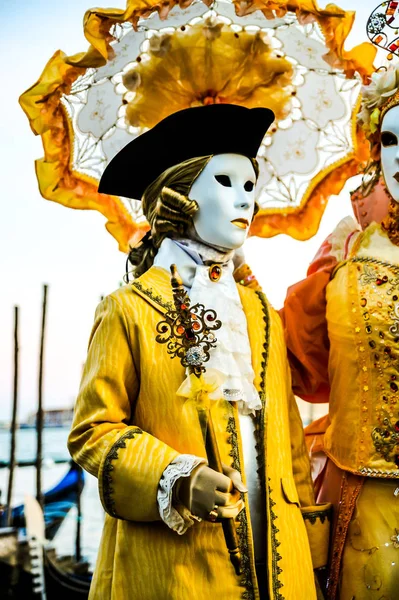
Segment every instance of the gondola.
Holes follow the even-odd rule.
[[[53,598],[56,600],[64,600],[64,598],[70,600],[86,600],[88,597],[92,575],[88,570],[79,574],[76,571],[76,564],[75,567],[75,573],[62,567],[62,563],[53,559],[49,553],[45,551],[44,564],[47,596],[49,600]],[[79,566],[83,569],[86,565],[83,563]]]
[[[44,495],[44,513],[46,537],[47,540],[53,540],[63,521],[71,509],[77,505],[79,497],[83,489],[85,480],[84,473],[81,467],[75,463],[71,461],[70,469],[58,484],[49,490]],[[12,508],[12,519],[11,523],[13,527],[20,529],[25,527],[24,504]],[[6,510],[1,518],[0,516],[0,527],[6,526]]]
[[[54,551],[44,550],[44,573],[46,594],[47,600],[87,600],[89,592],[92,574],[89,572],[87,563],[81,563],[77,565],[71,557],[58,559],[54,556]],[[32,573],[24,567],[29,564],[27,542],[20,540],[18,544],[18,563],[14,565],[0,560],[0,576],[5,593],[4,600],[37,600],[41,597],[34,590],[34,583]],[[10,540],[17,531],[14,527],[8,531]],[[2,534],[0,529],[0,546]],[[79,574],[76,569],[81,570]],[[25,555],[25,559],[21,558]]]
[[[5,598],[16,599],[37,600],[41,596],[34,592],[35,587],[31,570],[30,552],[25,527],[25,509],[23,504],[14,508],[12,512],[12,527],[0,527],[0,579],[3,583],[6,594]],[[46,547],[43,551],[43,569],[47,600],[87,600],[92,576],[85,561],[77,560],[73,557],[57,557],[53,549]],[[84,484],[84,475],[82,470],[76,463],[71,463],[70,469],[59,483],[45,493],[44,498],[44,513],[41,517],[44,522],[45,538],[51,541],[71,508],[79,506],[79,500]],[[0,520],[5,521],[6,516],[4,513]]]

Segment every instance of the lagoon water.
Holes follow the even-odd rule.
[[[94,566],[101,535],[104,513],[98,496],[97,479],[85,472],[85,485],[82,496],[82,554],[90,562],[92,569]],[[65,428],[44,428],[43,447],[44,464],[42,469],[43,491],[45,491],[61,480],[64,474],[68,471],[69,465],[65,464],[57,465],[52,462],[57,459],[68,459],[69,455],[66,445],[69,429]],[[12,505],[23,503],[25,494],[35,495],[36,476],[34,467],[17,468],[14,476],[13,497]],[[75,511],[70,511],[63,523],[53,542],[59,555],[73,555],[77,516]],[[17,432],[17,460],[34,460],[36,448],[36,435],[34,430],[24,429]],[[0,430],[0,461],[9,461],[10,433],[5,430]],[[6,502],[8,481],[8,469],[4,468],[0,470],[0,479],[1,501]]]

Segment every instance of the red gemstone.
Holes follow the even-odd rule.
[[[383,281],[379,278],[376,279],[376,284],[379,286],[383,284]]]
[[[396,432],[399,432],[399,421],[397,421],[394,426]]]
[[[210,267],[209,274],[210,279],[215,282],[219,281],[220,278],[222,274],[222,270],[220,266],[216,265],[214,265]]]
[[[186,310],[187,308],[188,307],[184,304],[181,304],[181,308],[182,310]]]
[[[210,314],[207,318],[208,321],[214,321],[215,319],[215,317],[211,315]]]

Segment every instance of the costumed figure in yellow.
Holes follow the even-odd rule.
[[[370,84],[362,89],[362,104],[359,119],[371,144],[371,158],[360,190],[354,195],[357,223],[350,216],[343,220],[323,245],[309,269],[307,279],[291,287],[282,311],[295,392],[311,402],[329,401],[329,415],[311,424],[307,429],[307,438],[312,452],[314,472],[319,501],[330,501],[335,507],[326,596],[331,600],[396,600],[399,596],[399,202],[399,67],[391,68],[374,73]],[[381,173],[386,188],[380,184]]]
[[[100,498],[107,514],[90,596],[91,600],[203,600],[212,597],[224,599],[316,600],[314,569],[327,564],[329,505],[315,506],[309,463],[300,416],[291,389],[291,381],[281,321],[262,292],[234,283],[232,254],[243,245],[256,209],[255,188],[258,172],[256,156],[260,144],[275,115],[269,109],[217,104],[184,110],[171,115],[127,145],[109,164],[100,183],[100,192],[140,199],[151,230],[129,254],[135,277],[132,282],[105,298],[97,310],[68,446],[74,459],[98,479]],[[207,363],[205,384],[224,473],[219,473],[208,467],[201,428],[191,409],[197,383],[186,376],[184,367],[156,339],[159,324],[173,308],[170,267],[175,264],[192,305],[199,303],[215,311],[222,323]],[[237,574],[229,559],[221,522],[234,518],[241,556],[241,574]]]

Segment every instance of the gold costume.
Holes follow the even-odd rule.
[[[205,456],[201,431],[194,421],[188,428],[183,409],[184,401],[175,394],[185,377],[185,372],[179,361],[170,359],[165,347],[155,342],[156,326],[172,299],[169,275],[164,269],[153,267],[142,276],[105,299],[98,307],[68,446],[75,460],[98,478],[101,500],[107,514],[90,599],[96,600],[201,600],[212,596],[231,600],[259,598],[255,570],[250,516],[247,503],[236,522],[243,562],[243,574],[237,578],[228,557],[221,526],[204,521],[195,525],[180,537],[160,520],[157,503],[157,486],[165,468],[180,452]],[[263,405],[258,431],[266,493],[264,508],[267,521],[267,559],[270,600],[316,600],[313,568],[326,564],[328,541],[328,506],[315,506],[307,452],[305,447],[301,420],[292,392],[281,321],[262,293],[239,285],[241,301],[247,319],[256,387],[261,394]],[[212,410],[222,461],[239,469],[244,477],[241,438],[236,406],[216,403]]]
[[[337,589],[339,600],[381,600],[396,600],[399,596],[399,476],[399,375],[397,350],[399,338],[399,248],[393,245],[380,225],[373,224],[357,236],[346,261],[340,265],[327,288],[327,317],[330,346],[329,370],[331,386],[330,409],[330,425],[327,429],[324,440],[324,450],[338,467],[356,474],[379,479],[366,479],[359,490],[355,508],[350,522],[341,517],[340,524],[347,533],[345,545],[342,549],[342,564]],[[335,548],[342,548],[338,541]]]
[[[329,380],[329,415],[307,427],[309,446],[317,461],[322,450],[330,460],[317,480],[318,500],[332,502],[335,508],[332,544],[330,550],[328,600],[397,600],[399,596],[399,441],[399,247],[394,245],[381,225],[373,223],[361,232],[353,221],[350,231],[346,218],[323,245],[309,271],[308,279],[290,288],[283,313],[293,374],[294,390],[312,401],[325,400],[325,382]]]
[[[331,423],[326,432],[324,443],[326,453],[340,468],[357,474],[378,477],[399,477],[399,435],[399,374],[397,353],[399,337],[399,248],[391,243],[381,226],[374,224],[358,235],[346,261],[338,265],[332,280],[327,287],[327,320],[330,345],[329,374],[331,389],[329,418]]]

